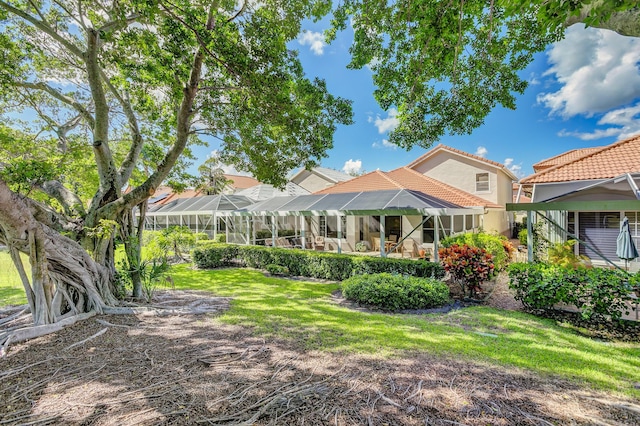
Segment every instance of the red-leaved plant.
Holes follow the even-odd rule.
[[[493,277],[494,271],[494,267],[492,255],[482,248],[455,244],[449,247],[440,248],[438,252],[441,263],[446,271],[450,273],[453,279],[461,285],[463,293],[471,297],[482,290],[481,284]]]

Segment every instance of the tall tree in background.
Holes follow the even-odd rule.
[[[580,22],[593,26],[611,29],[625,35],[640,36],[640,10],[636,1],[613,0],[534,0],[442,0],[428,1],[400,0],[389,2],[374,0],[345,0],[338,6],[328,40],[350,23],[354,28],[351,68],[371,67],[375,88],[374,96],[383,109],[397,108],[399,125],[389,136],[389,141],[407,149],[417,145],[427,148],[445,134],[467,134],[483,124],[485,117],[498,105],[515,109],[515,95],[523,93],[528,84],[518,73],[531,63],[534,54],[542,51],[552,42],[561,39],[567,26]]]
[[[223,166],[217,153],[216,153],[210,157],[202,164],[198,168],[199,175],[198,184],[196,188],[203,191],[207,195],[214,195],[223,193],[228,184],[232,182],[225,177]]]
[[[0,81],[5,113],[20,114],[21,120],[28,120],[21,134],[6,134],[7,142],[29,144],[25,152],[36,153],[46,144],[42,141],[56,139],[59,153],[69,140],[83,141],[92,153],[96,187],[88,200],[83,200],[62,173],[50,173],[45,181],[29,182],[28,175],[15,172],[0,179],[0,241],[8,246],[21,275],[36,324],[47,324],[87,311],[103,312],[116,304],[113,285],[113,243],[116,227],[125,242],[136,297],[142,294],[136,272],[139,265],[139,241],[146,199],[165,181],[187,148],[203,133],[221,138],[226,157],[261,180],[281,185],[288,171],[301,165],[311,166],[331,148],[336,123],[351,123],[351,103],[329,95],[323,81],[306,79],[295,53],[286,44],[300,33],[300,21],[325,15],[330,5],[318,0],[193,2],[189,0],[156,1],[128,0],[118,2],[73,0],[39,1],[0,1],[1,34]],[[29,254],[32,276],[25,275],[18,252]],[[141,153],[148,172],[137,176],[137,184],[124,191],[141,167]],[[44,159],[25,156],[25,163],[45,165]],[[16,183],[34,185],[26,192],[17,192]],[[36,193],[44,194],[40,200],[30,196]],[[137,206],[142,214],[132,215]],[[23,123],[13,120],[13,128]],[[15,157],[6,159],[10,166]]]

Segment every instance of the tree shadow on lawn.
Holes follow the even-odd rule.
[[[588,392],[567,381],[541,378],[513,369],[488,366],[481,363],[455,361],[416,352],[389,359],[374,357],[301,350],[299,342],[279,340],[266,341],[249,328],[222,324],[210,315],[136,316],[101,316],[80,323],[54,334],[10,347],[8,356],[0,361],[0,423],[5,424],[39,423],[72,424],[241,424],[361,424],[436,425],[457,422],[470,425],[492,425],[565,423],[590,424],[597,418],[632,424],[640,424],[640,412],[623,408],[634,401],[616,400],[603,393]],[[97,334],[106,327],[107,332],[70,349],[65,348]]]

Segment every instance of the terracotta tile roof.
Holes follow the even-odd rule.
[[[188,189],[179,193],[174,193],[176,192],[170,194],[166,197],[153,204],[155,205],[163,205],[177,199],[190,198],[203,196],[206,195],[199,190]]]
[[[466,207],[479,206],[494,208],[502,208],[498,205],[429,177],[407,167],[401,167],[389,172],[375,171],[354,178],[348,181],[339,183],[331,187],[315,192],[315,194],[325,194],[359,192],[368,192],[380,190],[399,189],[405,189],[418,191],[454,204]]]
[[[519,182],[529,184],[602,179],[608,179],[627,173],[640,172],[640,135],[638,135],[601,148],[568,162],[551,167],[523,179]]]
[[[228,174],[224,174],[224,177],[228,180],[232,181],[231,186],[236,189],[245,189],[253,187],[261,184],[261,182],[254,178],[249,176],[235,175]]]
[[[438,144],[429,151],[418,158],[405,167],[413,168],[424,161],[428,158],[432,156],[439,151],[443,150],[448,151],[485,163],[493,166],[498,168],[514,180],[517,180],[517,178],[512,171],[507,168],[504,164],[478,156],[478,155],[471,154],[461,150],[447,146],[443,144]]]
[[[583,148],[571,150],[553,157],[541,161],[533,165],[534,172],[537,173],[545,169],[555,166],[573,161],[581,157],[595,152],[605,147],[593,147],[591,148]]]

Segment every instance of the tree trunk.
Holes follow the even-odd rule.
[[[112,275],[111,270],[95,262],[87,252],[76,242],[58,233],[34,218],[27,204],[19,195],[11,191],[4,181],[0,180],[0,239],[12,250],[28,254],[32,272],[30,283],[26,274],[21,274],[27,295],[31,295],[29,302],[33,307],[32,312],[34,324],[41,325],[54,323],[70,316],[93,311],[101,313],[105,307],[117,304],[111,284]],[[19,256],[12,256],[18,270],[24,271]]]
[[[137,219],[135,216],[132,209],[127,209],[121,216],[120,221],[120,229],[121,237],[124,243],[127,260],[128,272],[129,277],[132,283],[132,296],[138,300],[144,297],[142,285],[142,279],[143,269],[141,252],[142,242],[142,236],[146,214],[146,209],[147,205],[145,200],[137,206],[138,210]]]
[[[600,23],[592,24],[593,27],[612,30],[622,35],[633,37],[640,37],[640,7],[614,13],[605,21]],[[581,11],[579,15],[574,15],[569,17],[565,24],[567,27],[577,23],[581,23],[584,22],[592,8],[597,6],[605,0],[598,0],[591,5],[585,6]]]

